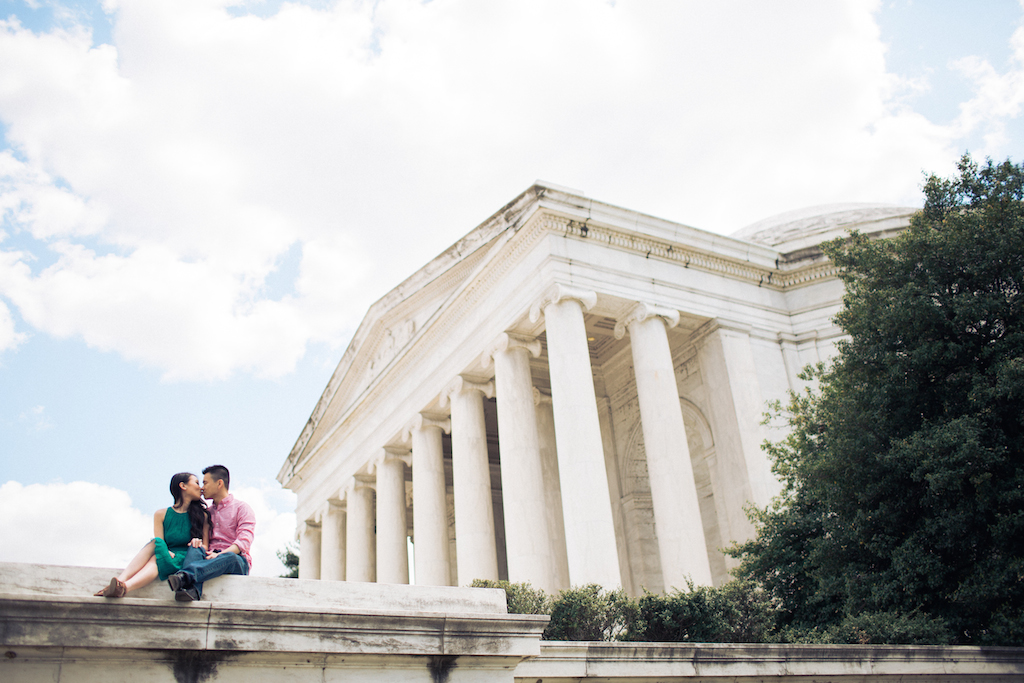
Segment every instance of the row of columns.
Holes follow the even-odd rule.
[[[484,354],[494,367],[494,382],[458,376],[441,392],[442,407],[450,403],[450,419],[418,414],[404,430],[412,451],[385,449],[375,462],[376,483],[357,477],[346,491],[347,510],[342,512],[338,501],[331,501],[322,516],[319,540],[312,525],[302,535],[300,575],[317,579],[302,567],[308,561],[324,567],[318,578],[408,583],[404,466],[412,464],[416,584],[450,585],[451,577],[442,433],[451,433],[455,522],[457,537],[457,575],[463,584],[477,578],[499,578],[483,400],[497,396],[505,541],[509,580],[529,582],[552,593],[567,586],[594,583],[609,587],[622,585],[584,313],[596,303],[596,293],[556,284],[531,310],[531,320],[545,319],[552,395],[549,413],[532,382],[529,358],[540,355],[540,341],[505,333]],[[661,562],[666,588],[685,586],[686,578],[708,586],[712,580],[667,333],[679,321],[679,312],[639,303],[615,325],[616,338],[630,335]],[[376,544],[374,540],[372,485],[377,488]]]

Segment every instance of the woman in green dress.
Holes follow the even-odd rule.
[[[129,592],[149,584],[155,579],[166,580],[167,576],[180,570],[189,546],[208,547],[210,531],[210,515],[201,497],[201,486],[196,475],[184,472],[173,476],[170,483],[170,491],[174,499],[174,506],[154,512],[154,537],[138,553],[119,576],[112,578],[108,586],[94,594],[103,597],[123,597]]]

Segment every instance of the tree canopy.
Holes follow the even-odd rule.
[[[871,642],[937,642],[1024,645],[1024,231],[1024,167],[1008,162],[977,164],[965,155],[954,178],[928,177],[924,185],[925,205],[906,231],[891,239],[872,239],[860,234],[825,244],[824,251],[840,269],[847,289],[837,321],[849,335],[831,366],[805,370],[813,388],[794,395],[780,411],[791,427],[786,439],[766,446],[785,491],[771,508],[754,512],[759,531],[756,539],[730,551],[743,560],[737,575],[759,583],[778,606],[781,622],[794,640],[832,632],[835,639]]]

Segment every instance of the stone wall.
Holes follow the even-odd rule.
[[[216,683],[420,681],[435,683],[562,683],[585,680],[613,683],[670,681],[795,682],[969,681],[1006,682],[1024,680],[1024,648],[541,642],[540,636],[548,617],[506,614],[503,592],[496,590],[226,576],[207,582],[203,602],[177,603],[164,583],[156,583],[120,600],[91,597],[113,574],[107,569],[0,563],[0,680],[4,683],[55,682]]]

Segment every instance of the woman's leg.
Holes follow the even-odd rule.
[[[141,571],[145,570],[149,563],[153,563],[153,576],[146,575],[144,583],[134,582],[135,587],[148,584],[156,576],[155,561],[155,542],[151,540],[141,549],[122,572],[110,582],[108,586],[94,594],[95,596],[114,597],[122,597],[126,591],[124,587],[131,579]]]
[[[151,555],[149,559],[142,568],[135,573],[132,577],[125,581],[125,584],[128,592],[138,589],[147,585],[158,577],[158,570],[155,557]]]
[[[154,557],[155,551],[155,545],[153,540],[150,540],[135,556],[117,578],[119,581],[126,582],[138,572],[145,567],[150,560],[153,560],[155,567],[155,561]]]

